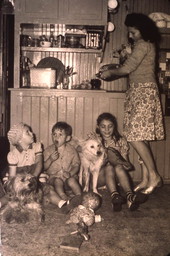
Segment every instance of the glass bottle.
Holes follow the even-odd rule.
[[[49,39],[49,42],[51,42],[51,46],[53,46],[55,41],[54,35],[52,31],[51,31]]]
[[[29,59],[27,57],[23,56],[21,58],[20,74],[20,81],[21,79],[20,83],[21,87],[30,87],[30,72],[29,63]]]

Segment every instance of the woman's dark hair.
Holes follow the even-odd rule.
[[[141,13],[130,13],[132,14],[127,14],[125,21],[125,25],[128,27],[134,27],[139,30],[142,36],[142,37],[145,41],[149,41],[153,43],[159,43],[161,38],[158,28],[153,20],[146,15]]]
[[[97,119],[97,124],[99,127],[100,123],[104,120],[107,120],[113,123],[114,125],[114,136],[117,142],[121,137],[122,137],[118,131],[118,126],[116,117],[110,113],[106,112],[105,112],[101,114],[100,114]],[[99,134],[100,134],[100,131],[98,127],[97,126],[96,130],[96,133]]]
[[[65,122],[57,122],[52,128],[52,134],[56,129],[63,130],[64,130],[67,136],[71,136],[72,134],[72,127],[68,124]]]

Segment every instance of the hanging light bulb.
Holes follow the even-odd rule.
[[[118,4],[117,0],[108,0],[108,8],[111,9],[115,9],[118,5]]]
[[[115,27],[115,25],[113,23],[109,21],[108,24],[107,31],[110,32],[114,31]]]

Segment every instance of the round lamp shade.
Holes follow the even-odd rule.
[[[113,9],[115,9],[118,5],[118,4],[117,0],[108,0],[108,8]]]
[[[108,22],[108,30],[107,28],[108,32],[110,32],[114,31],[115,27],[113,23],[112,22]]]

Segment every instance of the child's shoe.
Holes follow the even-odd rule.
[[[136,200],[135,201],[139,203],[140,204],[141,204],[145,203],[148,199],[149,196],[146,194],[144,194],[138,191],[138,192],[135,193],[136,197]]]
[[[119,194],[116,192],[114,194],[114,191],[111,195],[112,201],[111,199],[113,210],[114,211],[118,212],[122,210],[122,204],[126,203],[125,202],[125,199]]]
[[[130,192],[128,193],[127,194],[127,205],[130,211],[134,211],[138,209],[139,205],[139,203],[137,199],[137,196],[131,192]]]

